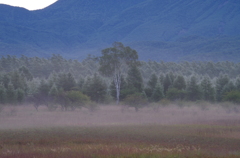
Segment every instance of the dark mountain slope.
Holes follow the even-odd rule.
[[[240,62],[240,46],[239,48],[240,41],[240,37],[226,37],[226,36],[211,38],[205,38],[197,36],[187,36],[175,41],[168,42],[150,41],[134,42],[129,45],[137,50],[138,50],[141,59],[144,60],[148,59],[158,61],[162,60],[165,61],[210,61],[208,60],[215,61],[225,61],[227,60],[236,62]],[[154,59],[148,57],[150,56],[154,57]]]
[[[0,5],[1,9],[0,19],[3,18],[1,28],[2,26],[5,33],[1,34],[2,39],[1,43],[6,49],[1,50],[2,54],[18,54],[21,52],[25,53],[24,48],[28,49],[28,45],[38,51],[32,54],[35,55],[40,52],[49,53],[50,56],[53,53],[59,53],[68,56],[69,52],[74,54],[76,51],[78,54],[78,45],[82,48],[89,39],[97,33],[98,28],[102,26],[107,20],[130,6],[137,4],[144,0],[113,1],[103,0],[58,0],[55,4],[50,6],[45,9],[32,12],[25,9],[4,5]],[[16,43],[9,51],[9,47],[3,45],[8,44],[7,39],[12,39]],[[12,27],[5,26],[5,24],[10,24]],[[27,42],[23,45],[22,45],[23,41]],[[19,28],[23,28],[20,31]],[[23,47],[23,50],[19,48]],[[32,51],[32,48],[28,50]]]
[[[39,20],[36,15],[29,11],[23,8],[18,7],[14,7],[2,4],[0,4],[0,19],[1,23],[7,23],[17,25],[23,25],[27,26],[32,20]]]
[[[79,59],[86,57],[88,53],[99,54],[101,49],[109,46],[116,41],[120,41],[137,49],[141,58],[145,60],[149,59],[158,60],[176,61],[183,60],[225,60],[240,61],[240,59],[234,58],[239,55],[240,45],[240,8],[240,1],[236,0],[150,0],[59,0],[54,4],[42,10],[34,11],[29,11],[25,9],[3,5],[0,5],[0,48],[1,54],[18,54],[45,56],[57,53],[67,57],[75,57]]]
[[[228,1],[224,0],[206,1],[178,0],[166,1],[150,0],[124,11],[119,17],[112,19],[109,24],[102,27],[100,32],[105,34],[99,36],[110,37],[109,39],[105,39],[107,42],[112,40],[112,35],[125,43],[129,43],[140,52],[141,59],[148,59],[161,60],[175,61],[182,60],[212,60],[216,61],[221,60],[228,60],[239,61],[239,59],[235,58],[239,54],[240,46],[239,40],[240,30],[240,5],[240,1],[236,1],[232,0]],[[115,23],[115,29],[111,31],[111,23]],[[124,19],[124,21],[120,21],[119,19]]]
[[[219,0],[200,0],[195,1],[189,0],[171,0],[173,1],[165,0],[160,1],[158,0],[149,0],[125,11],[121,14],[114,18],[110,21],[103,27],[102,27],[100,32],[108,34],[112,34],[112,32],[119,35],[119,31],[123,30],[127,31],[124,28],[126,27],[130,30],[120,40],[127,41],[143,40],[164,41],[175,40],[180,37],[185,36],[192,35],[196,35],[208,37],[214,37],[220,35],[240,35],[240,27],[236,27],[240,25],[240,2],[233,1]],[[111,29],[112,24],[116,24],[115,25],[114,29]],[[130,27],[135,26],[134,28]]]
[[[114,16],[120,14],[124,10],[129,7],[144,1],[145,0],[123,0],[125,1],[119,0],[110,1],[108,0],[69,0],[66,4],[66,0],[60,0],[53,5],[43,10],[37,11],[35,13],[42,18],[39,26],[39,20],[38,23],[37,29],[42,30],[47,30],[53,32],[59,33],[65,37],[69,37],[68,42],[73,37],[73,41],[77,40],[77,43],[81,43],[85,42],[90,38],[92,34],[96,34],[101,26],[107,21]]]

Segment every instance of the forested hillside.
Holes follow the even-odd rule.
[[[19,57],[11,56],[3,56],[0,60],[0,100],[1,104],[22,104],[26,102],[30,102],[35,103],[36,108],[41,104],[48,104],[54,100],[66,104],[63,98],[71,98],[67,100],[73,103],[78,102],[78,106],[83,106],[91,102],[102,103],[108,103],[114,101],[115,95],[115,89],[111,78],[102,76],[99,72],[99,65],[98,61],[92,58],[88,58],[80,62],[76,60],[66,59],[59,55],[54,54],[49,58],[29,57],[23,56]],[[141,61],[139,67],[129,69],[128,71],[123,72],[122,84],[121,88],[120,101],[128,101],[132,99],[128,96],[135,97],[138,93],[145,103],[149,102],[158,102],[164,99],[173,101],[180,100],[192,101],[203,100],[211,102],[231,101],[235,102],[239,102],[240,86],[240,63],[226,62],[178,62],[180,63],[171,62]],[[69,108],[62,104],[62,108],[67,110]]]

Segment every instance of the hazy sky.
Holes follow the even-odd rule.
[[[48,6],[57,1],[58,0],[0,0],[0,4],[3,3],[1,4],[6,4],[14,6],[17,6],[25,8],[29,10],[35,10],[44,8]]]

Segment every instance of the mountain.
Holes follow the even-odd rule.
[[[130,46],[138,51],[141,60],[162,60],[166,61],[199,60],[206,60],[219,61],[226,60],[240,62],[240,9],[240,1],[236,0],[137,0],[58,0],[56,3],[44,9],[35,11],[31,11],[21,8],[4,5],[0,5],[0,49],[1,55],[5,55],[9,54],[14,55],[39,56],[46,57],[54,53],[59,54],[69,58],[84,59],[89,53],[97,55],[101,53],[101,49],[111,46],[112,42],[119,41]]]

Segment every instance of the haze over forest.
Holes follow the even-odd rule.
[[[240,62],[240,9],[240,1],[236,0],[166,0],[111,0],[58,0],[57,2],[43,10],[31,11],[21,8],[4,5],[0,5],[0,47],[1,55],[5,55],[49,57],[53,54],[59,54],[67,58],[72,58],[81,60],[86,58],[88,54],[99,55],[102,49],[110,46],[113,42],[118,41],[130,46],[138,51],[140,60],[171,61],[191,61],[195,60],[200,61],[227,61]]]

